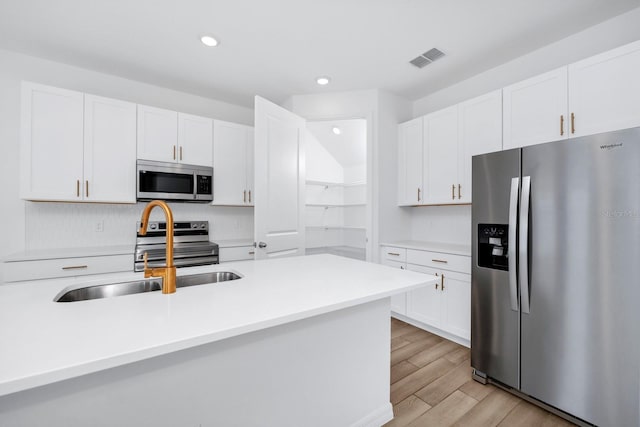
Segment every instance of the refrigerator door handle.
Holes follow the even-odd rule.
[[[518,311],[517,277],[517,260],[516,256],[517,230],[518,199],[520,179],[516,177],[511,179],[511,186],[509,208],[508,241],[508,260],[509,282],[511,309],[514,311]]]
[[[522,179],[522,188],[520,204],[519,229],[519,247],[518,251],[519,265],[519,272],[521,295],[521,300],[522,312],[529,314],[530,310],[529,277],[528,279],[528,242],[529,220],[530,189],[531,185],[530,176],[524,176]]]

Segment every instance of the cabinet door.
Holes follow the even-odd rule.
[[[402,293],[391,296],[391,311],[402,315],[406,315],[406,293]],[[392,267],[401,269],[405,269],[405,263],[391,260],[383,259],[382,264]]]
[[[640,73],[640,42],[635,42],[573,64],[569,66],[569,110],[575,117],[574,126],[569,131],[571,136],[580,136],[633,127],[640,126],[640,81],[638,77]]]
[[[246,173],[247,203],[248,205],[253,206],[254,204],[254,147],[254,131],[253,127],[246,127],[247,134],[246,153],[245,157],[246,161],[245,167]]]
[[[568,138],[569,122],[567,115],[567,67],[563,67],[516,84],[503,88],[503,148],[508,149]]]
[[[423,182],[423,118],[418,118],[407,122],[400,124],[398,128],[398,206],[415,205],[422,204],[424,199]]]
[[[137,159],[176,162],[178,157],[177,136],[178,132],[177,112],[142,105],[138,105],[137,138]]]
[[[213,205],[243,205],[248,204],[248,195],[246,175],[248,130],[246,126],[222,121],[214,120],[213,166],[214,170],[214,196]]]
[[[443,316],[441,328],[446,331],[465,339],[470,340],[471,312],[471,284],[470,275],[453,272],[442,271],[444,289],[442,289],[443,305],[442,314]]]
[[[434,285],[425,286],[415,290],[407,292],[407,308],[406,315],[411,318],[434,327],[441,328],[442,310],[441,298],[442,299],[440,281]],[[426,267],[411,264],[407,264],[407,269],[413,271],[434,275],[441,275],[438,270]]]
[[[136,104],[90,95],[85,95],[84,168],[83,197],[85,201],[102,202],[113,202],[136,203]]]
[[[430,204],[456,203],[457,199],[458,171],[458,114],[457,105],[425,116],[424,125],[425,156],[422,162],[425,166],[426,174],[424,187],[427,189],[426,202]]]
[[[23,82],[22,86],[20,159],[21,163],[20,188],[21,198],[31,200],[80,201],[82,196],[81,190],[83,154],[83,109],[84,95],[78,92],[50,87],[33,83]]]
[[[458,171],[459,186],[456,190],[459,202],[470,203],[472,191],[471,186],[471,162],[473,156],[502,150],[502,89],[490,93],[459,104],[458,109],[459,136],[458,145],[459,164]]]
[[[211,167],[213,160],[213,120],[208,118],[178,113],[178,152],[177,157],[179,162],[187,164],[207,166]]]

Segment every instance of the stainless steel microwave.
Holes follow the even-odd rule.
[[[146,201],[156,199],[191,202],[209,202],[213,200],[213,167],[144,160],[137,160],[137,200]]]

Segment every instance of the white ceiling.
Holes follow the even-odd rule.
[[[381,88],[414,100],[631,9],[640,6],[640,0],[279,0],[124,0],[102,1],[78,0],[0,0],[0,47],[250,107],[256,94],[280,103],[291,95],[335,91]],[[448,55],[421,70],[409,65],[408,61],[433,47],[441,49]],[[217,48],[204,48],[198,37],[207,33],[215,35],[221,43]],[[332,83],[326,87],[316,86],[314,78],[320,75],[331,75]]]
[[[352,119],[350,120],[320,121],[314,122],[307,122],[307,128],[315,137],[336,160],[342,167],[348,167],[365,164],[366,160],[366,119]],[[333,131],[333,127],[338,127],[341,132],[338,136]]]

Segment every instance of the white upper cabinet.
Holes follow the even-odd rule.
[[[86,94],[85,98],[84,131],[84,167],[83,200],[95,202],[121,202],[136,203],[135,185],[136,181],[136,104]]]
[[[142,105],[138,105],[137,132],[137,158],[140,159],[171,162],[178,162],[178,112]]]
[[[424,143],[423,160],[426,175],[425,180],[426,195],[424,204],[438,204],[455,203],[458,196],[458,187],[460,182],[458,178],[458,109],[456,105],[424,116]]]
[[[398,205],[402,206],[422,204],[424,200],[423,173],[423,118],[421,117],[407,122],[403,123],[398,126]]]
[[[21,198],[31,200],[81,200],[83,165],[83,121],[84,97],[83,93],[31,83],[23,82],[22,87],[20,160],[21,158],[20,189]]]
[[[568,69],[569,78],[569,112],[573,117],[572,128],[569,129],[570,137],[587,135],[625,128],[640,126],[640,48],[640,41],[638,41],[586,59],[570,65]]]
[[[138,159],[172,162],[206,166],[212,166],[212,138],[213,128],[211,119],[143,105],[138,105],[138,132],[137,155]]]
[[[503,93],[503,148],[508,149],[568,138],[569,120],[567,113],[567,67],[563,67],[504,88]]]
[[[209,118],[185,114],[183,113],[178,113],[178,147],[177,160],[181,163],[206,166],[212,166],[213,152],[213,120]]]
[[[471,203],[471,165],[473,156],[502,150],[502,89],[487,94],[462,103],[458,105],[458,151],[459,157],[458,176],[460,181],[458,191],[458,201],[462,203]]]
[[[21,198],[29,200],[110,202],[135,204],[136,105],[125,102],[88,95],[72,91],[24,82],[22,88],[21,175]]]
[[[253,127],[218,120],[214,120],[213,126],[214,130],[213,158],[214,176],[214,199],[212,204],[218,205],[252,206],[254,201],[253,182],[253,156],[254,148]]]

